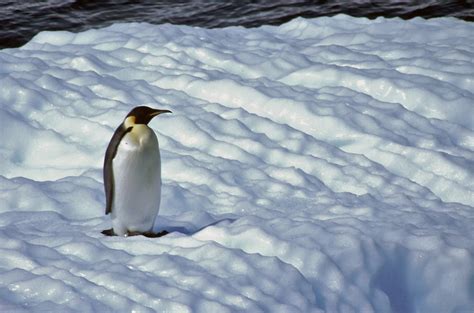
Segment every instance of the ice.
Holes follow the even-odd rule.
[[[400,20],[379,18],[371,20],[340,15],[331,18],[297,19],[277,27],[205,29],[175,25],[119,24],[79,33],[42,32],[21,48],[0,50],[0,312],[110,312],[126,311],[149,312],[474,312],[474,79],[474,25],[453,18]],[[163,181],[161,208],[154,229],[172,232],[160,238],[102,236],[101,231],[112,225],[105,213],[102,174],[103,155],[113,132],[129,110],[140,104],[174,111],[150,122],[160,141]]]

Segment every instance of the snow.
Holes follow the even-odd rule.
[[[206,29],[172,25],[120,24],[76,34],[67,32],[41,32],[24,47],[0,50],[0,312],[387,312],[474,312],[474,293],[474,24],[452,18],[399,20],[379,18],[371,20],[340,15],[332,18],[296,19],[278,27]],[[101,231],[111,227],[110,217],[104,215],[105,201],[102,182],[102,158],[114,130],[132,107],[141,105],[173,110],[173,114],[159,116],[150,123],[160,141],[163,177],[162,204],[154,229],[172,231],[162,238],[102,236]]]

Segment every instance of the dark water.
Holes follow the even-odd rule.
[[[375,18],[379,16],[409,18],[418,16],[428,18],[450,16],[474,22],[474,0],[464,1],[355,1],[299,1],[295,0],[285,1],[238,1],[234,0],[164,1],[87,1],[61,0],[33,1],[0,1],[0,48],[21,46],[37,33],[44,30],[66,30],[75,32],[106,26],[116,22],[147,22],[156,24],[167,23],[180,24],[210,28],[240,25],[246,27],[255,27],[266,24],[277,25],[288,21],[298,16],[307,17],[330,16],[341,13],[359,17]]]

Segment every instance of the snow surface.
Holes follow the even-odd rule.
[[[278,27],[207,29],[168,25],[122,24],[75,34],[67,32],[42,32],[22,48],[0,50],[0,312],[347,312],[474,312],[474,24],[451,18],[426,20],[368,19],[338,16],[331,18],[297,19]],[[102,172],[103,155],[114,130],[131,108],[139,104],[172,110],[174,114],[161,116],[150,122],[160,141],[164,179],[162,205],[154,230],[166,229],[174,232],[162,238],[129,237],[105,237],[99,232],[111,226],[109,215],[105,217]]]

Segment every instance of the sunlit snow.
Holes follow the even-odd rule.
[[[368,19],[339,16],[331,18],[297,19],[278,27],[206,29],[170,25],[120,24],[76,34],[67,32],[42,32],[22,48],[0,50],[0,312],[388,312],[465,313],[474,311],[474,24],[451,18],[426,20]],[[160,116],[150,123],[160,141],[163,175],[162,205],[155,229],[173,232],[160,238],[102,236],[101,231],[111,226],[110,217],[104,215],[105,201],[102,180],[103,155],[114,130],[133,106],[143,105],[172,110],[173,114]]]

